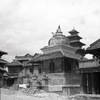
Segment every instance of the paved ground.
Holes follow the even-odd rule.
[[[41,93],[31,94],[27,94],[20,92],[22,91],[17,92],[6,89],[1,89],[1,99],[0,100],[69,100],[68,97],[62,96],[57,95],[59,94],[51,93]]]
[[[7,89],[0,89],[0,100],[100,100],[100,95],[94,95],[80,94],[68,97],[69,96],[59,96],[58,94],[52,93],[47,93],[43,92],[43,93],[30,94],[24,93],[21,91],[15,91]]]

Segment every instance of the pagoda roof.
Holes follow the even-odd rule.
[[[33,62],[46,60],[59,58],[66,57],[79,60],[80,59],[79,55],[71,53],[64,51],[56,51],[58,52],[47,53],[49,54],[44,54],[32,59],[32,60],[29,61],[32,62]]]
[[[98,39],[98,40],[94,42],[90,45],[91,46],[86,49],[86,53],[88,53],[92,54],[97,57],[100,58],[100,39]]]
[[[72,35],[80,33],[79,32],[73,28],[71,31],[68,32]]]
[[[7,61],[0,58],[0,63],[5,63],[3,64],[9,63]]]
[[[0,57],[5,54],[6,54],[8,53],[1,50],[0,51]]]
[[[22,63],[20,63],[20,62],[16,60],[12,62],[7,64],[7,66],[16,66],[29,67],[33,65],[30,63],[27,62],[29,61]]]
[[[15,59],[20,60],[30,60],[28,59],[32,58],[32,54],[31,56],[28,52],[25,56],[16,56]]]
[[[12,62],[7,64],[7,66],[22,66],[22,65],[19,61],[15,60]]]
[[[76,38],[81,39],[83,38],[76,34],[74,35],[67,36],[68,39],[69,37],[69,39],[73,37],[78,37]]]
[[[86,49],[89,50],[100,49],[100,39],[99,39],[96,41],[89,45],[91,46]]]
[[[69,42],[71,43],[69,44],[76,44],[77,43],[83,46],[84,45],[86,45],[78,40],[74,40]]]
[[[0,53],[5,54],[7,54],[7,52],[5,52],[1,50],[0,49]]]

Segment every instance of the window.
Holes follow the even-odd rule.
[[[72,68],[70,59],[65,59],[64,72],[69,72],[73,69]]]
[[[31,68],[30,67],[30,72],[33,73],[33,69]]]
[[[18,68],[9,68],[9,73],[18,73]]]
[[[53,60],[51,60],[49,68],[50,68],[50,73],[54,73],[55,71],[55,62],[54,64]]]

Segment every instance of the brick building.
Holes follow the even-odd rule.
[[[5,71],[5,66],[7,62],[8,61],[6,61],[1,58],[3,54],[4,55],[8,53],[0,50],[0,88],[3,84],[3,79],[4,75],[3,75],[6,70]]]
[[[76,69],[79,67],[78,63],[81,58],[81,55],[77,54],[76,53],[77,49],[81,48],[84,44],[80,42],[80,40],[76,33],[77,33],[75,29],[70,32],[71,33],[77,36],[69,36],[68,37],[64,35],[63,34],[59,25],[56,33],[54,33],[52,37],[48,42],[48,46],[46,46],[41,49],[43,53],[44,54],[41,54],[32,58],[33,59],[29,61],[33,64],[34,69],[33,74],[38,75],[36,76],[41,76],[43,72],[44,73],[45,73],[48,78],[49,79],[45,81],[47,81],[45,85],[43,82],[41,82],[44,87],[47,87],[47,91],[52,92],[57,92],[71,94],[79,93],[81,88],[80,87],[80,79],[79,74],[76,73]],[[72,45],[72,40],[75,42],[76,42],[75,39],[79,42],[76,43],[78,45]],[[68,38],[72,37],[72,39],[71,39]],[[78,37],[78,41],[77,39]],[[76,38],[73,38],[74,37]]]
[[[23,84],[24,82],[23,81],[28,78],[32,76],[33,71],[32,64],[29,64],[28,62],[32,57],[32,55],[28,54],[27,54],[23,56],[15,56],[15,58],[12,62],[7,64],[6,67],[8,67],[8,71],[7,76],[8,74],[7,80],[7,84],[8,86],[12,86],[14,84]]]

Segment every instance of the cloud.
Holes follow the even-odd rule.
[[[5,60],[6,59],[10,61],[14,58],[15,55],[22,55],[28,52],[33,54],[36,52],[40,52],[40,48],[41,48],[46,45],[48,45],[48,40],[52,37],[51,32],[55,32],[57,28],[57,27],[60,23],[63,33],[63,34],[68,35],[68,31],[69,31],[73,28],[71,27],[75,27],[80,33],[79,35],[83,37],[85,39],[81,41],[83,41],[88,45],[95,41],[99,36],[100,28],[99,30],[100,22],[100,9],[99,5],[100,1],[98,0],[83,0],[85,1],[79,0],[0,0],[0,45],[1,45],[0,49],[2,50],[2,49],[8,52],[8,56],[5,56]]]

